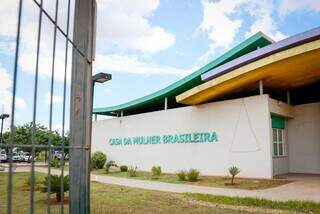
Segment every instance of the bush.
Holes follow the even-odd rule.
[[[135,166],[136,167],[130,166],[128,170],[128,176],[131,177],[136,177],[137,175],[137,167]]]
[[[194,169],[190,169],[187,174],[188,181],[193,182],[197,181],[198,179],[198,177],[200,173],[198,170]]]
[[[106,165],[106,173],[108,174],[109,173],[109,169],[112,167],[118,167],[118,165],[114,162],[116,161],[108,161]]]
[[[234,166],[233,166],[229,168],[229,172],[231,175],[232,176],[231,181],[231,185],[234,185],[234,179],[236,175],[240,173],[240,171],[238,167]]]
[[[127,172],[128,170],[128,166],[124,165],[120,166],[120,171],[123,172]]]
[[[103,168],[105,164],[107,159],[106,155],[102,152],[100,151],[96,151],[93,155],[91,159],[91,168],[94,169],[101,169]]]
[[[51,185],[51,190],[50,192],[51,194],[54,193],[56,194],[56,201],[59,202],[61,201],[61,176],[55,175],[51,175],[50,181]],[[70,180],[68,175],[63,177],[63,182],[64,192],[70,191],[69,190],[69,188]],[[48,192],[49,177],[47,176],[44,181],[43,184],[44,184],[44,188],[41,190],[44,192]]]
[[[161,168],[160,166],[153,166],[151,170],[152,171],[152,175],[154,178],[158,178],[161,174],[162,173]]]
[[[58,159],[54,159],[50,161],[50,166],[55,168],[59,168],[60,166],[60,161]]]
[[[41,190],[42,184],[42,183],[35,175],[34,180],[34,190],[36,191]],[[28,191],[31,189],[31,177],[27,177],[29,178],[25,180],[25,185],[23,185],[27,188],[23,188]]]
[[[182,181],[185,181],[186,180],[187,172],[183,170],[182,170],[177,173],[178,179],[178,180]]]

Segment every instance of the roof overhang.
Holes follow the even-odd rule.
[[[298,35],[282,41],[283,46],[279,48],[279,41],[277,49],[276,43],[266,47],[264,49],[270,48],[266,53],[261,49],[254,52],[250,53],[252,58],[245,56],[232,61],[211,71],[211,75],[206,74],[201,77],[208,81],[181,94],[176,97],[177,102],[190,105],[198,104],[221,98],[222,97],[239,91],[263,79],[263,86],[272,89],[288,89],[301,87],[305,85],[311,84],[320,80],[320,28],[313,30],[314,35],[312,38],[304,39],[311,34],[304,35]],[[257,52],[261,54],[260,57],[255,56]],[[217,69],[219,72],[217,75]]]
[[[258,32],[225,53],[216,59],[191,74],[172,84],[167,87],[156,92],[140,98],[119,105],[107,107],[98,108],[94,108],[93,111],[94,114],[98,114],[114,116],[121,115],[120,112],[130,114],[134,114],[154,111],[164,109],[164,99],[167,98],[170,107],[174,107],[178,106],[175,102],[175,97],[183,92],[188,90],[202,83],[201,75],[219,66],[232,60],[242,56],[255,50],[259,47],[264,47],[269,45],[274,42],[267,36],[261,32]],[[173,100],[174,102],[169,103]]]

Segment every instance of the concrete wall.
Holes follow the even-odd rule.
[[[281,101],[276,100],[271,98],[269,98],[269,109],[270,113],[281,116],[288,118],[292,118],[294,117],[294,113],[295,111],[294,106],[288,105],[288,104]]]
[[[175,172],[181,169],[197,168],[202,174],[213,175],[226,175],[228,167],[235,165],[239,167],[241,171],[240,176],[249,177],[272,178],[272,165],[270,139],[270,114],[268,106],[268,95],[261,96],[257,96],[193,106],[154,112],[112,119],[97,121],[93,123],[93,151],[100,150],[104,151],[107,155],[109,159],[114,160],[120,164],[135,165],[141,170],[150,170],[153,165],[160,165],[165,172]],[[214,130],[218,136],[218,142],[214,143],[187,143],[143,145],[109,145],[109,138],[144,136],[156,135],[177,134],[200,132],[212,132]]]
[[[273,174],[275,175],[279,175],[289,173],[289,163],[288,156],[284,156],[286,157],[273,157]]]
[[[320,103],[313,103],[311,104],[299,105],[295,106],[294,119],[288,120],[287,122],[289,158],[289,171],[296,173],[320,173]]]

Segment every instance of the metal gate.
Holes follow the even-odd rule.
[[[37,150],[41,149],[46,151],[48,155],[47,159],[48,164],[46,169],[47,173],[47,183],[46,187],[47,193],[46,201],[47,213],[65,212],[76,213],[90,213],[90,174],[89,165],[90,161],[92,96],[92,64],[94,51],[95,31],[96,4],[95,0],[65,0],[67,7],[62,9],[67,10],[66,23],[66,27],[64,30],[59,24],[58,16],[61,0],[55,0],[53,14],[44,7],[45,0],[19,0],[15,51],[13,73],[12,99],[10,117],[10,134],[8,142],[4,143],[1,136],[0,148],[6,150],[8,158],[7,169],[7,180],[6,213],[16,213],[14,201],[13,202],[14,184],[13,180],[15,164],[13,158],[14,148],[29,149],[31,151],[29,168],[30,170],[30,184],[28,210],[32,213],[44,212],[39,210],[35,201],[35,196],[37,165],[34,159]],[[36,46],[34,80],[32,84],[34,88],[33,93],[32,119],[31,123],[32,136],[30,144],[21,144],[15,140],[14,136],[17,125],[15,116],[17,99],[16,93],[19,82],[18,80],[20,54],[21,50],[21,29],[23,21],[22,15],[24,7],[23,6],[27,1],[31,2],[38,11]],[[37,138],[37,118],[39,107],[37,103],[39,91],[39,64],[41,60],[41,47],[40,42],[42,34],[42,26],[44,17],[53,25],[53,40],[51,72],[50,90],[49,125],[48,124],[49,138],[45,144],[39,144]],[[57,71],[56,59],[58,50],[57,43],[57,33],[64,38],[65,46],[63,50],[64,54],[64,75],[62,91],[63,91],[63,108],[60,116],[62,119],[61,139],[59,144],[53,144],[53,126],[54,112],[53,108],[55,84],[55,75]],[[51,189],[52,191],[52,177],[56,174],[60,175],[60,193],[61,201],[59,207],[52,208]],[[69,177],[70,182],[69,197],[69,211],[64,202],[65,195],[64,190],[64,177],[68,172],[64,172],[65,164],[65,157],[64,153],[69,151]],[[53,151],[60,151],[60,167],[58,173],[56,168],[53,170],[50,164],[53,158]],[[68,119],[66,116],[67,104],[70,100],[70,142],[68,146],[66,143],[66,129]],[[66,89],[68,85],[67,72],[69,66],[72,66],[70,86],[71,91],[69,96]],[[69,62],[70,54],[72,48],[72,63]],[[74,8],[74,15],[72,19],[70,11]],[[54,0],[46,0],[50,2]]]

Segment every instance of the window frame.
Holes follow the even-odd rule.
[[[282,157],[287,157],[286,141],[285,134],[285,129],[276,128],[272,128],[272,147],[273,157],[277,158]],[[280,154],[280,151],[282,151],[282,154]]]

